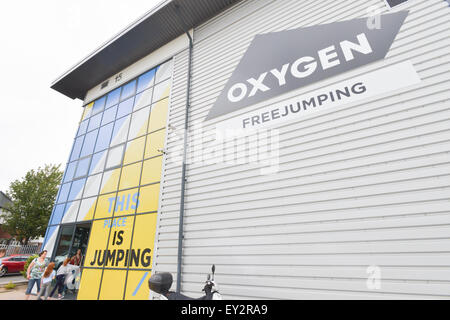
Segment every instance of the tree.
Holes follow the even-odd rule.
[[[30,239],[44,236],[62,177],[63,173],[60,169],[60,165],[45,165],[45,167],[30,171],[20,180],[15,180],[11,184],[7,194],[12,200],[12,204],[7,207],[3,217],[5,221],[2,227],[18,240],[26,245]]]

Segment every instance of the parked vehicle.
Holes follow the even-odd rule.
[[[159,300],[223,300],[218,290],[218,286],[214,280],[215,266],[214,264],[212,267],[212,278],[209,273],[203,290],[205,293],[205,295],[197,299],[186,296],[180,293],[170,291],[171,285],[172,287],[173,278],[171,274],[167,272],[158,273],[151,276],[149,280],[149,286],[150,290],[159,294]]]
[[[10,255],[12,256],[0,258],[0,277],[1,277],[7,274],[15,273],[19,273],[19,272],[24,270],[24,267],[26,262],[30,255]]]

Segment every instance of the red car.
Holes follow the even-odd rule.
[[[9,273],[19,273],[19,272],[24,270],[24,266],[29,256],[30,255],[12,255],[12,256],[0,258],[0,277],[1,277]]]

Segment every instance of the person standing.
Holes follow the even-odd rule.
[[[70,261],[70,264],[73,265],[77,266],[81,266],[82,260],[82,254],[81,249],[78,249],[75,256],[74,255]]]
[[[25,299],[28,300],[35,283],[36,284],[38,293],[40,290],[41,278],[48,264],[46,260],[47,250],[43,250],[39,255],[39,257],[34,259],[27,269],[27,273],[28,285],[25,295],[26,295]]]
[[[57,271],[56,276],[56,285],[49,296],[52,298],[55,292],[57,288],[58,290],[58,299],[62,299],[64,296],[65,281],[66,275],[70,273],[70,269],[68,265],[71,259],[70,258],[66,258],[62,265],[60,267]]]
[[[55,264],[54,262],[51,262],[47,267],[41,279],[41,289],[37,297],[37,300],[42,300],[41,297],[45,291],[45,295],[44,300],[47,300],[49,295],[50,291],[51,284],[53,279],[55,279],[56,273],[54,270]]]

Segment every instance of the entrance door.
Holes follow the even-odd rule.
[[[81,254],[82,258],[80,265],[80,266],[83,265],[85,254],[86,254],[89,237],[89,235],[91,227],[91,223],[87,223],[83,224],[80,224],[75,226],[75,230],[71,248],[70,251],[69,257],[71,257],[75,256],[78,250],[81,250]]]
[[[55,246],[56,250],[54,250],[54,255],[52,259],[55,263],[57,269],[63,263],[66,258],[75,256],[79,249],[83,258],[86,254],[90,230],[91,228],[91,223],[82,223],[80,224],[62,225],[56,247]],[[83,261],[79,264],[82,265]]]
[[[68,256],[69,256],[70,250],[72,244],[73,232],[74,234],[75,225],[63,225],[65,226],[61,226],[61,228],[54,256],[52,260],[56,261],[55,262],[55,263],[57,269]]]

